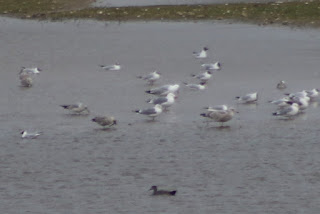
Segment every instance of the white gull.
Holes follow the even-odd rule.
[[[87,106],[83,105],[83,103],[76,103],[78,104],[74,104],[60,105],[60,106],[67,110],[68,110],[72,113],[78,114],[83,113],[89,114],[90,112]]]
[[[160,80],[160,73],[157,71],[153,71],[155,72],[152,72],[148,74],[145,76],[138,76],[138,78],[145,80],[150,84],[154,84],[154,82],[158,80],[159,78]]]
[[[174,104],[176,95],[172,93],[170,93],[165,97],[160,97],[153,99],[151,99],[147,100],[147,102],[155,105],[158,104],[160,104],[162,107],[167,108],[173,105]]]
[[[146,91],[146,93],[147,93],[160,96],[165,96],[170,93],[174,93],[178,92],[179,88],[180,88],[179,84],[176,84],[172,85],[164,85],[156,88],[152,88],[152,89]]]
[[[257,101],[258,99],[258,93],[256,92],[252,93],[250,93],[243,96],[237,96],[236,99],[243,102],[244,103],[252,103]]]
[[[121,69],[121,65],[118,63],[111,65],[101,65],[99,66],[105,70],[112,71],[120,70]]]
[[[206,70],[220,70],[221,68],[221,63],[219,62],[214,62],[216,63],[212,63],[202,64],[201,67],[202,67]]]
[[[21,138],[26,139],[33,139],[38,137],[39,135],[40,137],[40,133],[39,132],[29,133],[25,130],[20,133],[21,134]]]
[[[193,54],[194,57],[200,59],[207,58],[207,51],[210,50],[206,47],[205,47],[199,52],[194,51]]]
[[[154,120],[156,116],[157,116],[162,113],[162,106],[160,104],[156,104],[153,108],[143,109],[135,110],[134,112],[150,117]]]
[[[280,116],[282,117],[291,118],[299,113],[299,105],[297,103],[289,102],[288,101],[289,106],[285,107],[284,107],[273,113],[274,116]]]

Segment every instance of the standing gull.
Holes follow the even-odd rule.
[[[252,93],[250,93],[243,96],[237,96],[236,99],[244,103],[253,103],[257,101],[258,99],[258,93],[256,92]]]
[[[97,116],[92,119],[93,122],[95,122],[101,126],[103,126],[105,128],[110,128],[112,126],[117,124],[117,120],[112,116]]]
[[[176,95],[172,93],[170,93],[165,97],[159,97],[154,99],[150,99],[146,101],[149,103],[154,104],[154,105],[159,104],[166,109],[167,108],[174,104]]]
[[[153,108],[143,109],[135,110],[134,112],[138,113],[139,114],[145,115],[152,118],[154,120],[156,116],[157,116],[162,113],[162,106],[160,104],[156,104]]]
[[[216,122],[220,122],[221,123],[221,127],[224,125],[222,124],[232,119],[234,115],[235,111],[236,112],[234,108],[230,108],[227,110],[223,110],[209,111],[205,113],[199,114],[202,116],[206,118],[212,119],[212,120]]]
[[[78,114],[83,113],[89,114],[90,112],[87,106],[83,105],[83,103],[78,103],[76,104],[61,105],[59,105],[65,109],[69,110],[72,113]]]
[[[157,71],[155,71],[145,76],[138,76],[138,78],[145,80],[150,84],[152,85],[156,81],[160,78],[160,73]]]
[[[164,96],[170,93],[176,93],[179,89],[179,84],[174,84],[176,85],[164,85],[160,87],[154,88],[151,89],[146,91],[146,93],[147,93],[160,96]]]

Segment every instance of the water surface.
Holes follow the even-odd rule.
[[[280,97],[285,93],[274,88],[280,79],[288,81],[288,89],[284,92],[292,92],[319,87],[320,35],[317,30],[295,30],[283,28],[209,22],[189,23],[109,23],[90,21],[70,21],[63,23],[52,23],[0,18],[0,51],[0,131],[0,206],[3,213],[69,213],[85,214],[92,213],[239,213],[247,214],[266,213],[297,213],[314,214],[320,210],[320,180],[319,109],[316,101],[304,114],[293,120],[288,121],[275,119],[270,115],[276,108],[266,102],[271,99]],[[144,101],[151,97],[143,92],[149,88],[142,80],[135,78],[158,68],[164,77],[158,84],[193,82],[190,74],[200,72],[200,62],[193,58],[192,52],[204,46],[210,47],[209,57],[205,62],[220,60],[223,64],[223,69],[215,74],[206,91],[194,92],[182,87],[175,106],[151,123],[142,116],[134,114],[132,110],[150,106]],[[200,115],[205,105],[233,104],[240,113],[223,129],[217,128],[218,124],[212,124],[207,127]],[[38,66],[44,71],[36,77],[34,86],[29,89],[19,88],[18,72],[21,66]],[[70,116],[58,105],[82,102],[88,105],[92,113],[88,116]],[[119,121],[116,129],[105,131],[90,121],[95,115],[114,115]],[[233,97],[258,90],[260,98],[258,105],[237,105]],[[177,189],[176,197],[151,197],[147,190],[153,185]],[[43,131],[43,135],[34,140],[21,140],[19,133],[22,129]],[[99,69],[99,64],[109,64],[120,62],[124,68],[118,72],[104,72]]]

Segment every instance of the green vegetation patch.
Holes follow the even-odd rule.
[[[289,24],[303,26],[320,26],[320,0],[304,2],[268,3],[248,3],[226,4],[202,5],[157,6],[105,8],[92,8],[88,7],[92,0],[24,0],[0,0],[0,14],[2,14],[24,18],[51,19],[51,20],[72,19],[79,19],[86,18],[110,21],[117,21],[142,20],[146,21],[150,20],[170,20],[174,21],[197,20],[235,20],[265,24],[279,23],[280,24]]]

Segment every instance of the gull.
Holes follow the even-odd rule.
[[[257,101],[258,99],[258,93],[256,92],[252,93],[250,93],[243,96],[237,96],[236,99],[238,99],[238,100],[243,102],[244,103],[252,103]]]
[[[154,120],[156,116],[157,116],[162,113],[162,106],[160,104],[156,104],[153,108],[143,109],[135,110],[134,112],[138,113],[139,114],[145,115],[152,118]]]
[[[32,139],[36,138],[41,134],[37,132],[33,133],[29,133],[25,130],[20,133],[21,134],[21,138],[26,139]]]
[[[19,74],[26,73],[38,74],[43,70],[37,67],[34,67],[30,68],[22,67],[19,73]]]
[[[311,98],[312,99],[313,99],[319,96],[319,89],[313,88],[315,89],[310,90],[306,90],[307,94],[307,96]]]
[[[192,90],[204,90],[206,88],[206,84],[205,82],[201,82],[200,84],[185,83],[184,84],[189,88]]]
[[[113,65],[98,65],[105,70],[112,71],[120,70],[121,69],[121,65],[118,63],[117,63]]]
[[[203,108],[206,109],[208,111],[222,111],[220,110],[225,111],[229,109],[230,108],[226,105],[225,104],[221,105],[218,105],[211,107],[212,106],[206,107]]]
[[[22,87],[31,87],[33,84],[33,80],[31,76],[27,74],[23,74],[23,76],[21,73],[20,78],[20,82]]]
[[[83,105],[83,103],[79,103],[75,104],[61,105],[59,106],[63,107],[65,109],[66,109],[73,113],[78,114],[85,112],[87,114],[91,113],[90,112],[87,106]]]
[[[201,67],[202,67],[206,70],[220,70],[221,68],[221,64],[220,62],[216,62],[214,63],[202,64]]]
[[[204,82],[208,81],[211,77],[212,76],[212,72],[210,71],[204,71],[206,72],[196,75],[192,74],[191,76],[198,79],[203,82]]]
[[[210,50],[206,47],[204,47],[200,52],[196,52],[196,51],[193,52],[193,56],[198,59],[208,58],[207,57],[207,51]]]
[[[155,71],[145,76],[138,76],[138,78],[145,80],[150,84],[152,85],[156,81],[160,78],[160,73],[157,71]]]
[[[171,191],[165,190],[158,190],[157,186],[152,186],[149,190],[149,191],[152,190],[153,190],[152,196],[153,195],[166,195],[173,196],[175,195],[177,191],[175,190]]]
[[[220,122],[222,127],[224,122],[226,122],[232,119],[234,115],[235,111],[236,112],[234,108],[230,108],[227,110],[223,110],[209,111],[205,113],[200,114],[200,116],[211,119],[216,122]]]
[[[277,89],[280,89],[281,90],[286,88],[287,86],[286,87],[286,82],[282,80],[277,84],[276,88],[277,86]]]
[[[153,99],[151,99],[147,100],[148,103],[156,105],[156,104],[160,104],[162,107],[167,108],[174,104],[176,95],[172,93],[168,93],[166,97],[160,97]]]
[[[299,105],[297,103],[289,102],[288,101],[289,106],[279,109],[278,111],[273,113],[274,116],[280,116],[284,117],[291,118],[299,113]]]
[[[93,122],[95,122],[101,126],[102,126],[106,128],[110,128],[112,126],[117,124],[117,120],[112,116],[97,116],[92,119]]]
[[[289,98],[296,97],[304,97],[308,96],[308,93],[304,90],[299,92],[293,93],[285,93],[285,96],[286,94]]]
[[[146,93],[153,94],[153,95],[164,96],[170,93],[174,93],[178,91],[180,86],[178,85],[180,84],[177,84],[173,85],[164,85],[160,87],[154,88],[151,89],[146,91]]]
[[[299,105],[299,110],[301,111],[306,109],[309,105],[310,98],[308,97],[292,97],[290,100],[291,102],[296,103]]]
[[[289,97],[285,97],[283,98],[271,101],[269,101],[269,102],[278,106],[279,107],[287,106],[289,104],[286,102],[290,101],[290,98]]]

